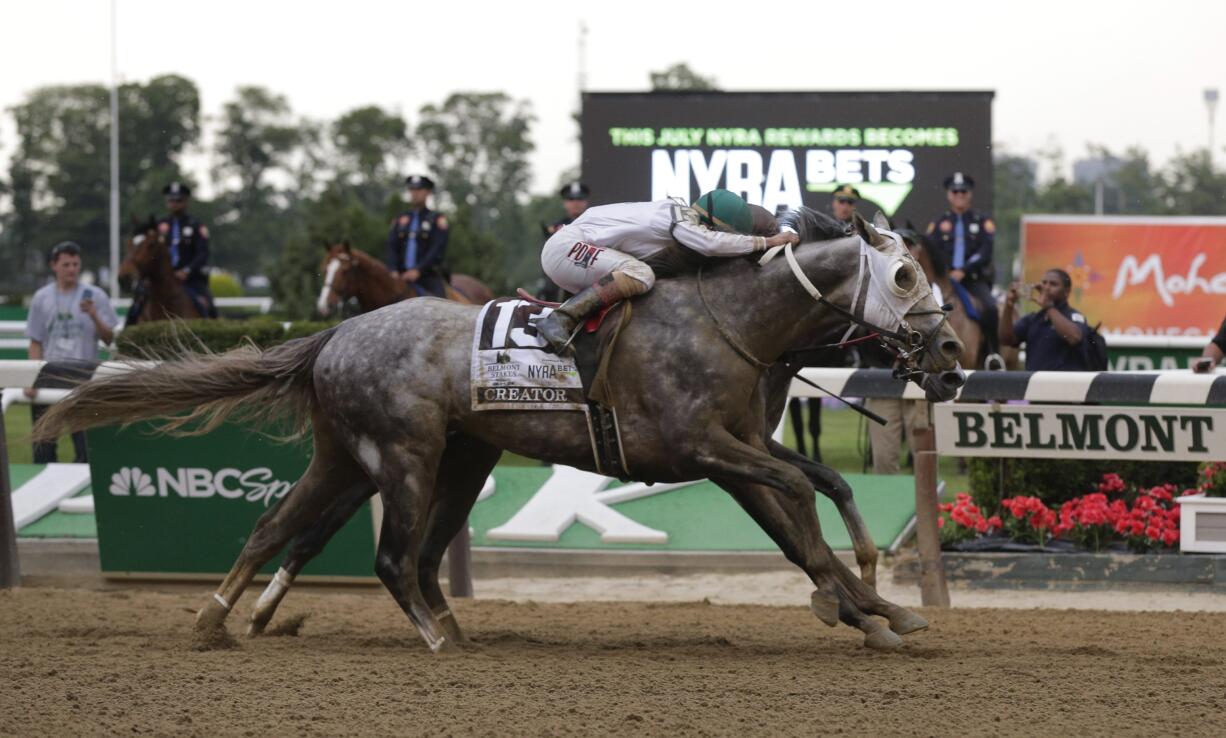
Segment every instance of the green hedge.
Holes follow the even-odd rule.
[[[308,336],[336,324],[325,322],[302,321],[290,323],[287,327],[281,322],[265,318],[238,321],[221,320],[159,321],[135,325],[122,331],[117,340],[117,350],[121,357],[155,357],[175,352],[178,345],[197,351],[223,352],[237,347],[248,341],[263,349],[296,338]]]
[[[1104,473],[1118,473],[1127,484],[1146,487],[1172,483],[1182,490],[1196,486],[1198,465],[1194,462],[1166,462],[1114,460],[1085,460],[994,458],[973,458],[968,460],[968,474],[973,500],[982,508],[994,512],[998,510],[1002,489],[1006,498],[1021,495],[1038,497],[1050,506],[1057,506],[1065,501],[1094,491]]]

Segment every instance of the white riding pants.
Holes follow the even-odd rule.
[[[548,239],[542,250],[541,259],[542,268],[547,276],[568,292],[577,293],[612,272],[618,271],[644,284],[644,291],[651,289],[656,277],[649,266],[635,257],[620,251],[584,242],[580,229],[564,226]]]

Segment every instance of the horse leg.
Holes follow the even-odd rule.
[[[875,589],[876,571],[879,554],[855,503],[851,488],[839,473],[789,449],[778,442],[767,439],[767,450],[774,457],[795,466],[804,473],[813,487],[832,501],[836,506],[851,538],[856,559],[864,583]]]
[[[726,490],[775,542],[788,559],[808,574],[813,582],[820,587],[823,570],[830,573],[839,563],[822,539],[811,492],[807,506],[762,485],[737,481],[713,479]],[[881,623],[867,616],[848,595],[842,582],[836,581],[835,614],[839,620],[864,632],[866,647],[881,650],[894,649],[902,644],[901,638]],[[833,625],[828,603],[820,590],[812,594],[811,606],[816,615],[829,625]]]
[[[327,543],[377,490],[372,482],[354,483],[327,507],[322,516],[292,540],[285,560],[256,602],[247,629],[247,636],[259,636],[271,620],[293,581],[306,564],[321,552]]]
[[[808,509],[807,518],[812,526],[795,532],[808,537],[801,539],[792,538],[798,565],[802,561],[816,587],[811,600],[812,609],[821,620],[832,627],[838,623],[839,601],[832,572],[832,556],[817,546],[820,539],[820,527],[817,519],[813,487],[803,473],[796,467],[772,457],[762,448],[752,446],[739,440],[720,428],[711,439],[711,444],[696,455],[707,476],[731,492],[740,485],[763,486],[777,490],[796,506]]]
[[[411,620],[433,653],[450,646],[445,630],[428,605],[418,583],[418,559],[432,501],[435,494],[435,479],[445,443],[443,429],[435,434],[416,427],[413,436],[398,442],[381,444],[377,450],[366,448],[358,455],[362,463],[377,485],[383,502],[384,517],[375,566],[376,574]]]
[[[197,632],[204,633],[223,627],[225,618],[256,574],[288,541],[326,509],[329,501],[340,490],[346,490],[354,484],[353,479],[361,476],[361,471],[347,452],[336,444],[329,427],[317,411],[314,418],[314,452],[308,469],[279,502],[261,516],[230,571],[213,596],[198,613],[195,625]]]
[[[439,566],[444,552],[450,543],[467,523],[468,516],[486,480],[503,452],[500,448],[468,436],[451,437],[441,459],[429,516],[419,555],[418,568],[418,582],[425,600],[454,643],[469,644],[447,602],[439,584]]]

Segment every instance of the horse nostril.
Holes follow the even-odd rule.
[[[962,345],[956,340],[951,339],[942,342],[941,347],[942,353],[947,356],[956,357],[961,353]]]
[[[965,374],[959,370],[944,371],[940,376],[941,382],[947,386],[953,388],[961,387],[965,382]]]

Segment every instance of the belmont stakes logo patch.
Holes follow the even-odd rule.
[[[535,324],[553,310],[521,299],[504,298],[485,304],[476,321],[471,375],[472,407],[475,411],[519,409],[544,410],[585,410],[586,404],[578,372],[573,359],[556,355],[537,334]]]

